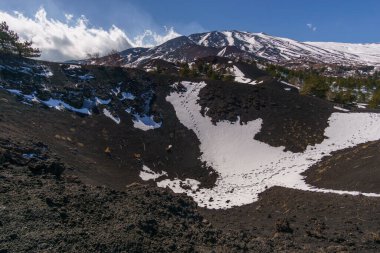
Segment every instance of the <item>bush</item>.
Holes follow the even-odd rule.
[[[380,102],[380,88],[376,90],[373,95],[370,101],[369,102],[369,107],[372,108],[377,108],[379,106]]]
[[[189,77],[190,73],[190,69],[187,63],[183,63],[180,65],[179,74],[182,77]]]
[[[305,95],[314,95],[321,98],[326,98],[327,92],[328,92],[330,88],[328,83],[322,78],[319,78],[321,77],[315,75],[311,75],[305,79],[304,84],[300,92]]]
[[[224,74],[222,80],[226,82],[230,82],[235,80],[234,79],[235,77],[230,74],[226,74],[225,76]]]

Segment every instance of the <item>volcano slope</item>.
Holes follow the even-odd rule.
[[[2,118],[2,134],[13,138],[30,137],[44,142],[63,155],[64,161],[78,172],[84,181],[123,189],[126,184],[141,180],[139,174],[143,164],[156,171],[165,170],[170,176],[185,179],[189,173],[200,175],[196,176],[206,188],[212,186],[217,176],[209,170],[196,158],[200,156],[199,142],[194,134],[179,123],[171,106],[164,99],[175,79],[171,77],[155,78],[149,77],[145,72],[137,70],[124,70],[120,68],[113,68],[54,64],[48,63],[41,64],[14,59],[2,64],[9,67],[2,70],[3,84],[2,93],[4,97],[1,110]],[[37,71],[40,64],[51,71],[51,76],[43,76]],[[28,69],[30,73],[24,73],[19,70]],[[176,145],[168,152],[168,145]],[[104,153],[107,148],[110,152]],[[165,120],[161,127],[160,123]],[[177,147],[187,147],[182,149]]]
[[[313,193],[313,199],[307,192],[275,187],[265,192],[257,203],[226,210],[197,209],[194,201],[183,195],[176,195],[169,191],[147,185],[136,184],[130,185],[122,191],[116,191],[110,188],[83,184],[77,177],[65,173],[66,166],[57,155],[41,142],[17,142],[0,138],[0,174],[1,182],[0,209],[1,221],[0,248],[1,252],[170,252],[303,252],[330,252],[345,251],[370,252],[378,250],[379,200],[362,197],[344,196],[332,194]]]
[[[200,205],[215,208],[227,208],[233,206],[251,203],[257,199],[259,193],[270,187],[275,185],[298,189],[325,192],[333,192],[343,194],[358,194],[358,192],[339,191],[332,189],[322,189],[313,187],[305,183],[301,174],[323,157],[334,151],[370,141],[378,140],[380,136],[380,115],[376,113],[332,113],[328,120],[329,125],[325,130],[324,140],[320,143],[308,145],[303,152],[295,153],[287,150],[283,147],[274,147],[255,138],[265,124],[261,118],[250,121],[246,124],[240,120],[235,122],[223,121],[213,124],[209,116],[203,116],[199,95],[200,91],[208,85],[204,82],[197,83],[191,82],[180,82],[178,92],[173,92],[167,99],[174,105],[178,117],[182,123],[196,133],[201,142],[202,160],[211,166],[219,173],[219,177],[214,188],[210,189],[201,189],[197,191],[182,191],[175,186],[176,180],[172,181],[166,180],[157,183],[161,186],[166,185],[179,192],[186,192],[193,197]],[[214,110],[213,103],[211,106],[206,108],[206,114],[212,114]],[[289,96],[295,104],[299,104],[302,100],[296,97]],[[379,194],[369,192],[361,194],[368,196],[379,196]],[[312,135],[312,128],[307,125],[303,127],[310,130],[304,133]],[[279,115],[277,126],[281,126],[283,118]],[[228,98],[219,100],[223,103],[230,103]],[[238,103],[239,97],[235,97],[232,103]],[[306,105],[302,110],[312,111]],[[314,120],[318,120],[318,114],[314,113]],[[269,140],[276,140],[276,135],[274,137]],[[269,85],[264,89],[271,89]],[[274,110],[273,115],[278,111]]]
[[[47,146],[40,142],[16,142],[0,138],[0,175],[1,181],[0,208],[0,252],[195,252],[209,252],[215,249],[221,252],[238,252],[248,249],[245,243],[252,240],[237,233],[228,234],[212,227],[210,223],[199,214],[195,203],[185,196],[176,196],[167,190],[137,184],[128,186],[123,192],[108,188],[85,185],[76,177],[62,174],[67,167],[57,155],[51,152]],[[272,249],[263,243],[264,238],[251,241],[250,250],[268,252]]]
[[[337,176],[333,182],[328,176],[319,176],[319,180],[304,181],[301,174],[313,165],[311,172],[317,170],[330,153],[332,158],[342,149],[348,152],[359,144],[377,140],[378,118],[376,113],[343,113],[327,102],[316,98],[299,96],[297,88],[287,86],[264,75],[252,65],[253,71],[248,71],[237,63],[226,61],[235,72],[235,82],[226,82],[196,79],[183,81],[176,75],[156,75],[133,69],[58,64],[2,58],[0,101],[0,138],[19,146],[16,159],[2,163],[2,179],[12,183],[3,186],[2,213],[2,227],[6,232],[1,240],[2,248],[9,251],[47,250],[52,251],[68,250],[103,251],[209,251],[211,247],[220,252],[241,251],[332,251],[378,251],[379,198],[354,195],[360,193],[378,193],[377,187],[364,188],[365,183],[352,184],[355,173],[345,176],[343,159],[338,160],[324,170]],[[218,236],[212,238],[210,243],[199,240],[182,239],[166,230],[166,224],[173,226],[186,221],[176,218],[167,220],[167,211],[153,211],[169,198],[185,201],[189,207],[185,214],[201,216],[183,228],[206,239],[210,233],[198,226],[213,226]],[[42,159],[42,175],[30,176],[35,166],[25,166],[24,162],[13,164],[13,160],[32,159],[38,154],[31,143],[38,143],[53,153],[57,153],[66,170],[61,177],[78,177],[86,184],[108,186],[102,189],[80,183],[78,188],[66,180],[58,181],[45,173],[51,172],[50,162]],[[141,219],[150,214],[147,231],[157,231],[148,237],[138,229],[139,240],[124,226],[123,231],[112,229],[129,222],[129,214]],[[61,200],[61,187],[68,190],[65,194],[82,197],[72,202],[84,205],[83,211],[96,202],[101,207],[95,219],[91,212],[77,212],[76,206]],[[361,181],[374,180],[375,167],[369,173],[364,162],[358,165]],[[193,200],[151,187],[154,185],[168,187],[175,192],[189,194],[202,208],[196,211]],[[77,222],[60,225],[65,219],[56,222],[56,211],[61,211],[74,220],[84,220],[79,230]],[[43,200],[50,192],[60,204],[48,210]],[[131,195],[124,193],[127,185],[135,182],[149,184],[146,188],[133,188]],[[38,207],[39,216],[29,216],[22,212],[32,205]],[[42,231],[62,231],[46,239],[45,233],[37,233],[37,227]],[[134,248],[128,248],[128,239],[141,242]],[[88,240],[73,243],[73,239],[87,234]],[[113,202],[112,194],[124,196],[120,202]],[[162,242],[163,238],[169,239],[158,249],[152,241]],[[19,196],[27,195],[37,202],[29,203]],[[30,230],[11,231],[16,226],[22,228],[25,223]],[[129,212],[123,212],[123,201],[128,201]],[[263,163],[244,164],[252,161],[250,156]],[[376,155],[363,160],[375,162]],[[74,232],[71,239],[61,235]],[[176,246],[168,247],[174,237]],[[249,149],[235,149],[240,145]],[[110,221],[104,223],[103,215]],[[360,118],[360,125],[353,123]],[[186,248],[189,244],[197,248]],[[117,190],[114,194],[109,188]],[[194,230],[187,229],[194,225]]]

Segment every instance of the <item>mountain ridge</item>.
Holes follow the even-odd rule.
[[[298,67],[307,68],[311,66],[320,64],[335,65],[354,67],[363,67],[368,66],[376,69],[380,69],[380,43],[359,43],[321,42],[302,42],[287,38],[273,36],[265,33],[255,33],[234,30],[230,31],[216,31],[192,34],[187,36],[180,36],[153,47],[147,48],[129,48],[118,53],[118,58],[116,62],[112,54],[96,59],[77,61],[79,63],[86,63],[98,65],[116,65],[124,67],[139,67],[154,59],[159,59],[174,63],[179,62],[185,62],[190,63],[200,58],[210,56],[221,56],[234,60],[238,59],[243,60],[280,65],[288,67]]]

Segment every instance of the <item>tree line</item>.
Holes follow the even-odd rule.
[[[235,80],[231,73],[225,68],[222,67],[217,69],[212,67],[214,66],[211,63],[203,62],[198,61],[200,62],[195,62],[190,65],[190,67],[188,63],[176,63],[179,67],[179,75],[182,77],[190,77],[194,78],[199,77],[205,77],[214,80],[231,81]]]
[[[373,75],[367,76],[361,76],[358,74],[355,76],[344,77],[338,76],[327,76],[323,74],[324,69],[320,69],[294,70],[285,68],[285,67],[273,65],[267,65],[267,72],[274,77],[281,79],[293,84],[300,86],[300,93],[306,95],[311,95],[329,100],[337,103],[346,104],[350,104],[354,102],[361,103],[368,103],[370,107],[374,108],[380,105],[380,73],[376,71]]]

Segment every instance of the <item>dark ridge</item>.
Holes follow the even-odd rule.
[[[313,166],[302,175],[306,176],[305,182],[319,188],[353,191],[357,191],[371,193],[380,193],[380,141],[374,141],[334,152],[329,156],[324,158],[318,163]]]
[[[207,86],[200,91],[200,95],[199,102],[204,114],[207,107],[208,109],[206,115],[212,118],[213,123],[223,120],[236,121],[240,116],[240,122],[245,123],[260,118],[263,120],[262,129],[254,138],[275,147],[284,146],[285,150],[289,150],[293,152],[301,152],[305,150],[308,145],[313,145],[321,142],[325,139],[324,131],[328,124],[328,120],[333,110],[332,105],[324,100],[306,96],[301,96],[295,88],[290,88],[290,91],[284,90],[289,86],[273,81],[267,81],[260,85],[253,86],[246,84],[209,81]]]

